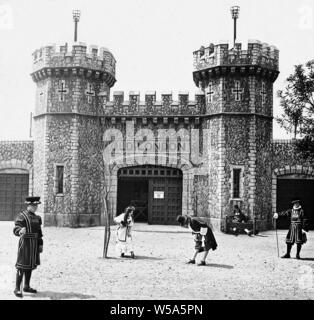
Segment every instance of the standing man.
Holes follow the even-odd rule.
[[[281,258],[290,258],[291,249],[294,243],[297,243],[297,248],[296,259],[300,259],[300,253],[303,242],[304,243],[302,235],[302,229],[307,232],[308,230],[307,220],[304,214],[304,212],[300,204],[300,200],[292,200],[293,208],[279,213],[275,213],[273,217],[276,219],[280,216],[288,216],[290,220],[290,224],[288,233],[286,237],[287,250],[286,254]]]
[[[40,197],[26,197],[27,209],[17,215],[13,232],[16,236],[20,237],[19,241],[16,267],[17,271],[16,278],[16,285],[14,293],[17,297],[23,297],[21,285],[24,274],[25,277],[23,292],[36,293],[38,291],[30,287],[30,281],[32,272],[40,263],[40,254],[43,248],[42,232],[41,227],[42,222],[41,217],[35,214],[39,203]]]
[[[206,259],[210,249],[216,250],[217,244],[209,222],[207,218],[203,217],[193,217],[186,215],[178,215],[177,220],[182,227],[189,227],[192,231],[193,236],[194,234],[195,248],[195,252],[192,258],[187,262],[191,264],[195,264],[195,261],[197,254],[204,251],[204,255],[198,266],[202,266],[206,265]]]

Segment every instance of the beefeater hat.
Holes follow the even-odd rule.
[[[293,204],[298,203],[302,202],[300,200],[296,199],[290,202]]]
[[[25,203],[29,204],[33,204],[38,205],[36,204],[41,204],[40,199],[40,197],[39,197],[29,196],[31,197],[26,197],[26,199]]]

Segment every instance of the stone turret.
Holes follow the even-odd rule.
[[[103,115],[103,107],[106,97],[110,95],[110,89],[115,83],[115,59],[109,49],[90,46],[88,51],[85,43],[75,43],[72,45],[66,44],[59,46],[54,45],[42,47],[33,53],[33,71],[31,75],[37,86],[34,125],[35,150],[34,159],[35,193],[42,197],[42,204],[39,209],[44,215],[45,225],[73,226],[96,225],[100,224],[101,208],[101,198],[102,140],[102,129],[100,125],[99,116]]]
[[[256,40],[249,40],[246,50],[242,50],[242,46],[239,42],[230,50],[227,42],[203,47],[193,53],[194,59],[194,65],[193,78],[195,83],[204,93],[206,97],[206,107],[207,127],[210,133],[208,142],[209,158],[209,211],[214,224],[223,228],[226,215],[230,214],[235,204],[239,205],[244,213],[257,221],[257,227],[265,229],[270,221],[271,207],[271,189],[267,186],[271,185],[271,153],[273,106],[273,84],[279,73],[279,52],[277,48]]]

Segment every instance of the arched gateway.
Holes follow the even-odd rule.
[[[122,168],[118,170],[117,177],[118,182],[117,187],[117,212],[121,213],[125,207],[130,204],[135,206],[135,220],[152,224],[176,224],[176,216],[182,213],[182,171],[175,168],[160,166],[145,165],[143,166],[135,166]]]

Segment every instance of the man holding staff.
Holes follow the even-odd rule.
[[[300,259],[300,253],[302,245],[306,242],[306,233],[304,237],[302,230],[307,232],[308,230],[307,220],[304,214],[304,212],[300,204],[300,200],[291,201],[293,205],[292,209],[288,209],[288,210],[273,214],[274,219],[278,219],[279,216],[288,216],[290,220],[290,224],[288,233],[286,237],[287,251],[285,255],[281,258],[290,258],[291,249],[294,243],[298,244],[297,247],[296,259]]]

